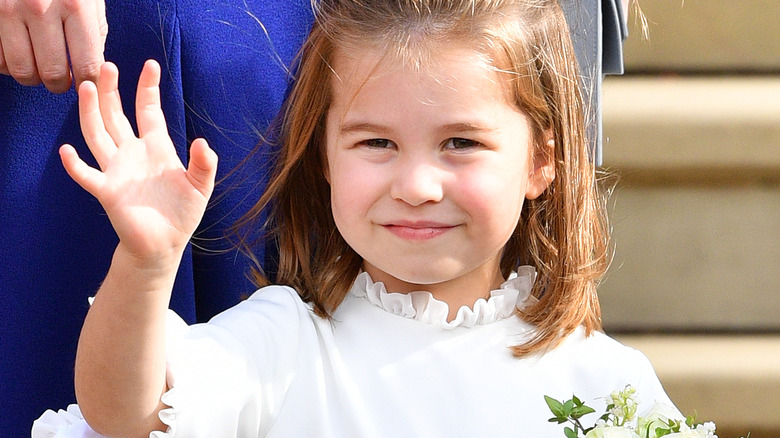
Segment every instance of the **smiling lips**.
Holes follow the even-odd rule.
[[[415,222],[401,221],[389,223],[383,225],[383,227],[395,235],[403,239],[421,241],[431,239],[439,236],[456,227],[455,226],[436,222],[424,221]]]

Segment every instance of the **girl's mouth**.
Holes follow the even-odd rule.
[[[384,224],[383,227],[395,235],[403,239],[409,240],[420,241],[432,239],[452,230],[456,226],[435,222],[426,221],[412,222],[401,221],[392,223]]]

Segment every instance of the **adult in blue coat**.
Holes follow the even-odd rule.
[[[0,437],[28,436],[31,424],[46,408],[74,403],[73,364],[79,331],[88,307],[87,298],[96,291],[106,271],[117,239],[100,205],[66,176],[59,159],[58,148],[63,143],[73,144],[82,156],[90,156],[79,129],[76,93],[70,85],[71,74],[52,74],[58,69],[42,64],[54,56],[36,56],[38,63],[33,69],[11,65],[13,77],[0,75],[0,293]],[[105,58],[117,64],[121,72],[120,89],[129,117],[134,120],[135,85],[144,60],[154,58],[163,66],[162,90],[164,111],[181,158],[186,160],[189,141],[204,136],[220,156],[220,177],[224,177],[256,145],[281,104],[290,80],[288,69],[311,24],[310,0],[165,0],[134,2],[106,0],[105,9],[109,32],[105,46]],[[219,252],[227,246],[217,240],[242,211],[242,206],[249,206],[263,184],[263,168],[230,177],[227,185],[235,186],[239,177],[245,189],[219,192],[179,270],[171,307],[190,322],[204,320],[232,305],[254,289],[247,277],[248,260],[235,252]],[[0,14],[0,47],[12,47],[7,31],[8,17]],[[76,66],[91,63],[86,55],[73,58],[75,80],[88,79]],[[27,24],[32,42],[40,42],[41,29]],[[55,95],[42,86],[23,86],[15,78],[29,85],[42,81],[53,91],[69,91]],[[93,29],[100,29],[99,10],[91,16]],[[5,51],[5,60],[23,52],[15,48]],[[87,0],[73,3],[86,7],[103,1]],[[100,32],[92,30],[92,38],[96,38],[100,57]],[[0,73],[11,63],[0,63]],[[67,1],[49,0],[56,6]]]

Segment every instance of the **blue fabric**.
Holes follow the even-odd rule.
[[[32,421],[46,409],[75,402],[72,388],[74,355],[79,331],[88,306],[87,297],[94,295],[108,267],[117,239],[99,203],[70,180],[62,168],[57,151],[59,144],[70,143],[94,164],[79,130],[76,91],[54,96],[43,88],[20,87],[10,77],[0,76],[0,285],[0,437],[28,436]],[[290,82],[285,66],[289,66],[311,24],[310,0],[222,0],[218,1],[168,0],[133,2],[107,0],[109,31],[105,57],[120,67],[120,88],[127,114],[133,122],[135,85],[144,61],[151,57],[163,64],[162,99],[170,133],[184,161],[188,143],[197,136],[205,137],[220,156],[219,177],[224,177],[257,143],[260,135],[277,112]],[[206,250],[188,248],[178,274],[171,305],[187,322],[201,321],[230,306],[254,289],[247,278],[248,261],[236,252],[213,254],[207,250],[226,247],[212,242],[256,199],[265,173],[262,168],[243,176],[239,190],[224,191],[223,186],[237,182],[238,175],[219,185],[195,242]]]

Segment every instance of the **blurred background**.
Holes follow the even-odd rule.
[[[625,343],[640,349],[650,358],[672,399],[685,414],[698,413],[698,419],[716,421],[720,438],[742,437],[751,431],[751,438],[780,438],[780,24],[780,0],[640,0],[639,5],[647,21],[647,38],[635,9],[629,14],[630,35],[624,48],[626,75],[606,78],[603,92],[604,168],[620,176],[610,206],[616,255],[601,291],[605,330]]]

